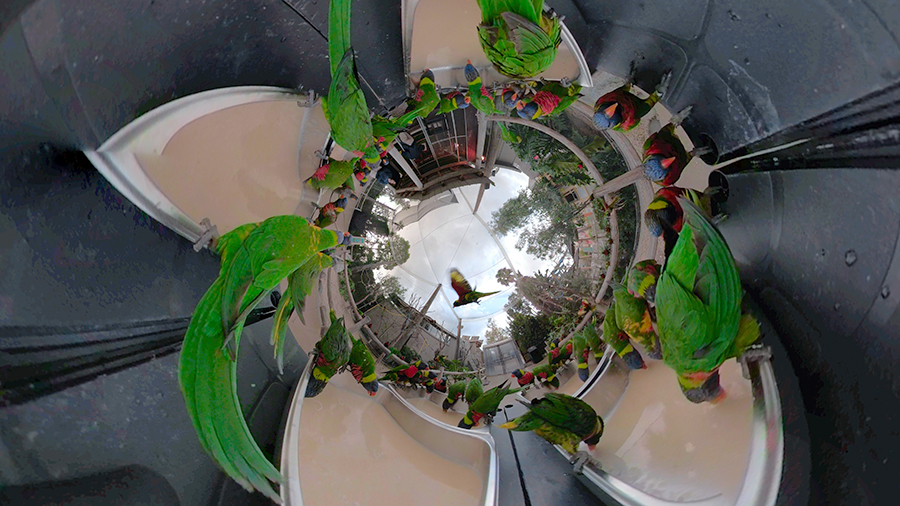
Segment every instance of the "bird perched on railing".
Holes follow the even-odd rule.
[[[534,374],[530,371],[526,371],[522,369],[518,369],[512,373],[512,376],[516,378],[517,382],[520,387],[524,387],[533,383],[535,379]]]
[[[417,117],[425,118],[440,104],[440,97],[436,90],[434,73],[430,70],[426,69],[420,79],[415,95],[407,101],[407,110],[399,117],[394,120],[394,125],[401,127],[405,127]]]
[[[555,81],[542,81],[535,85],[535,92],[531,97],[523,96],[515,105],[518,115],[523,118],[533,120],[545,116],[559,114],[580,98],[581,86],[573,84],[567,87]]]
[[[577,372],[578,376],[581,381],[586,381],[589,376],[589,369],[588,362],[591,349],[583,332],[579,332],[574,335],[572,341],[574,344],[574,352],[577,364]]]
[[[490,418],[494,415],[503,399],[509,394],[519,391],[519,389],[511,389],[507,387],[508,380],[501,385],[493,388],[485,392],[473,402],[469,402],[467,413],[459,423],[457,427],[470,429],[479,423],[481,419],[486,417]]]
[[[678,198],[686,198],[696,205],[708,216],[714,219],[721,219],[719,208],[722,189],[717,187],[710,187],[702,192],[670,186],[659,188],[644,214],[644,221],[650,232],[657,237],[662,236],[665,244],[665,255],[668,256],[675,243],[682,228],[683,218],[683,211],[679,202]]]
[[[378,390],[378,384],[375,366],[375,360],[373,355],[363,341],[349,336],[352,344],[351,352],[348,361],[348,365],[351,373],[356,381],[366,389],[370,396],[374,396]]]
[[[612,129],[618,131],[628,131],[634,129],[666,92],[672,73],[666,73],[656,90],[645,99],[640,99],[631,92],[632,86],[630,81],[623,86],[601,96],[595,103],[593,121],[595,126],[600,129]]]
[[[719,368],[724,361],[739,356],[760,337],[759,325],[755,318],[742,308],[744,294],[735,262],[723,238],[700,209],[687,200],[681,198],[680,203],[684,212],[683,228],[658,280],[656,298],[657,315],[664,362],[677,372],[679,385],[687,398],[694,403],[709,401],[715,403],[724,399],[725,393],[719,382]]]
[[[439,109],[440,113],[445,114],[458,109],[463,109],[469,106],[471,101],[470,97],[454,90],[440,98]]]
[[[343,185],[353,186],[352,179],[356,165],[356,161],[348,161],[328,159],[327,162],[320,166],[306,182],[316,190],[329,189],[333,190],[339,188]]]
[[[533,431],[550,443],[559,445],[572,454],[576,453],[579,443],[583,441],[592,450],[599,441],[604,431],[604,423],[591,406],[580,399],[562,393],[547,393],[543,398],[535,399],[526,405],[529,411],[525,414],[498,427],[516,431]]]
[[[466,390],[465,395],[465,399],[468,404],[474,403],[483,393],[483,388],[481,380],[476,377],[469,381]]]
[[[457,269],[453,268],[450,273],[451,277],[451,285],[458,295],[458,300],[453,303],[454,308],[472,303],[478,303],[481,298],[498,293],[499,291],[489,292],[485,293],[474,291],[469,283]]]
[[[557,366],[560,366],[566,362],[572,357],[574,349],[573,343],[570,341],[564,346],[560,347],[558,346],[551,349],[550,353],[549,364]]]
[[[316,353],[315,358],[315,364],[310,375],[304,397],[315,397],[323,391],[328,382],[336,373],[347,365],[351,355],[352,345],[349,335],[343,323],[343,318],[336,317],[335,312],[331,309],[330,314],[331,323],[324,336],[315,346]]]
[[[560,384],[559,378],[555,375],[558,368],[550,364],[543,364],[533,368],[532,372],[537,380],[546,388],[559,388]]]
[[[463,381],[457,381],[448,387],[447,395],[442,404],[442,408],[444,412],[448,411],[450,409],[464,396],[467,385],[467,382]]]
[[[484,53],[501,74],[515,78],[524,78],[533,77],[548,69],[555,59],[558,45],[562,42],[560,21],[554,12],[544,13],[543,8],[543,0],[477,0],[482,14],[482,22],[478,28],[479,38]]]

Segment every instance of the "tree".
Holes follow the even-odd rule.
[[[375,240],[365,246],[359,248],[360,258],[362,263],[351,268],[350,272],[353,273],[368,269],[376,269],[380,267],[390,269],[406,262],[409,258],[409,253],[410,243],[405,239],[393,234],[381,240]]]
[[[560,316],[567,316],[577,314],[582,300],[592,298],[591,294],[595,288],[595,283],[581,272],[571,268],[554,272],[537,272],[531,276],[523,276],[507,268],[501,268],[496,275],[497,281],[506,286],[512,283],[516,284],[516,294],[528,302],[535,309],[551,317]]]
[[[489,322],[485,334],[485,343],[489,344],[502,341],[510,337],[508,329],[499,327],[492,318]]]
[[[521,352],[525,355],[531,347],[543,347],[548,337],[555,334],[555,330],[549,318],[544,314],[531,315],[523,313],[512,313],[509,317],[509,329],[510,335],[516,342]]]
[[[383,297],[388,297],[395,296],[401,299],[405,296],[407,289],[402,286],[398,277],[391,275],[385,275],[380,278],[376,278],[375,283],[367,287],[367,294],[361,300],[356,301],[359,306],[372,296],[377,300]]]
[[[572,254],[572,244],[576,236],[576,220],[580,218],[582,209],[569,205],[555,187],[544,179],[538,179],[532,188],[524,189],[493,213],[490,225],[493,231],[501,237],[520,230],[516,248],[543,259],[547,259],[557,256],[561,250]]]

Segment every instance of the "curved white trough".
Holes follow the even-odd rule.
[[[309,364],[300,379],[293,398],[287,422],[281,456],[281,470],[287,481],[282,490],[283,503],[290,506],[327,506],[337,504],[391,505],[416,503],[427,496],[430,504],[491,506],[497,504],[499,463],[492,437],[487,432],[463,430],[435,420],[415,408],[391,387],[383,383],[374,397],[369,397],[347,372],[336,376],[319,396],[309,399],[303,397],[311,368]]]

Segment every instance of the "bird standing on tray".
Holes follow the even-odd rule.
[[[555,81],[545,81],[537,85],[535,94],[529,98],[522,97],[515,105],[518,115],[523,118],[533,120],[545,116],[562,112],[581,97],[579,84],[566,87]]]
[[[571,358],[571,357],[575,348],[571,340],[563,347],[557,346],[551,349],[550,353],[549,364],[559,367]]]
[[[458,91],[452,91],[440,99],[439,108],[440,113],[445,114],[458,109],[463,109],[469,106],[471,101],[469,96],[463,94]]]
[[[329,189],[333,190],[345,186],[353,187],[352,179],[356,165],[356,161],[346,161],[329,159],[328,162],[319,167],[311,177],[307,181],[315,190]]]
[[[465,77],[468,84],[468,90],[466,98],[475,109],[487,115],[500,114],[495,105],[495,98],[492,92],[486,88],[483,84],[480,74],[469,59],[464,69]],[[518,142],[513,134],[509,131],[507,126],[502,122],[497,122],[503,139],[514,143]]]
[[[340,198],[327,204],[319,209],[318,216],[314,219],[314,224],[322,228],[328,227],[336,221],[338,215],[343,212],[347,204],[347,197],[341,197]],[[350,195],[351,198],[356,199],[355,195]]]
[[[501,74],[514,78],[524,78],[533,77],[548,69],[555,59],[558,47],[561,42],[561,30],[560,21],[554,12],[543,13],[543,0],[477,0],[482,14],[482,22],[478,28],[479,38],[484,53]]]
[[[466,390],[465,395],[465,399],[468,404],[474,403],[483,393],[483,388],[481,380],[476,377],[469,381]]]
[[[447,395],[442,404],[442,408],[444,412],[448,411],[450,409],[464,396],[467,385],[466,381],[457,381],[448,387]]]
[[[532,372],[539,382],[546,388],[559,388],[560,384],[559,378],[556,375],[557,367],[549,364],[543,364],[533,368]]]
[[[511,389],[507,387],[508,381],[485,392],[473,402],[469,402],[467,413],[457,426],[461,428],[470,429],[479,423],[480,420],[485,417],[492,417],[505,397],[509,394],[519,391],[519,389]]]
[[[579,443],[583,441],[593,450],[604,432],[604,423],[591,406],[580,399],[562,393],[547,393],[543,398],[535,399],[525,406],[530,410],[525,414],[498,427],[516,431],[532,431],[549,442],[561,446],[570,453],[575,454]]]
[[[584,329],[574,335],[572,340],[574,343],[574,353],[576,357],[577,365],[577,373],[580,380],[584,382],[588,379],[590,370],[589,372],[588,362],[591,349],[586,339]]]
[[[524,387],[528,385],[533,383],[535,378],[534,374],[530,371],[526,371],[522,369],[518,369],[512,373],[512,376],[516,378],[517,382],[520,387]]]
[[[489,292],[485,293],[474,291],[469,283],[457,269],[453,268],[450,273],[451,277],[451,285],[458,295],[458,300],[453,303],[454,308],[472,303],[480,303],[478,299],[498,293],[500,291]]]
[[[665,93],[672,73],[667,73],[656,90],[645,99],[640,99],[631,92],[631,82],[602,96],[595,102],[593,120],[596,127],[600,129],[612,129],[618,131],[629,131],[635,128],[643,117],[649,112]]]
[[[356,381],[366,389],[370,396],[374,396],[377,393],[379,384],[377,380],[374,357],[363,341],[349,336],[352,344],[351,352],[348,361],[350,371]]]
[[[315,346],[316,351],[315,363],[308,381],[305,397],[315,397],[322,392],[330,379],[341,369],[346,366],[351,356],[352,346],[349,335],[343,323],[343,318],[337,318],[332,309],[330,313],[331,324],[322,338]]]
[[[726,359],[740,356],[760,335],[758,323],[749,313],[742,311],[743,291],[735,262],[724,240],[700,209],[685,199],[681,199],[680,203],[684,212],[683,228],[657,282],[656,306],[664,362],[676,371],[679,384],[685,396],[692,402],[719,402],[726,396],[719,382],[719,368]]]

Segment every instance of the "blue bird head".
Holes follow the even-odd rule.
[[[589,369],[587,368],[578,368],[578,376],[581,381],[584,382],[589,378]]]
[[[471,100],[469,96],[461,94],[457,94],[454,98],[458,109],[463,109],[467,108],[470,104]]]
[[[616,102],[598,104],[595,108],[595,113],[593,119],[596,126],[600,129],[605,129],[612,128],[621,123],[623,119],[621,113],[621,109]]]
[[[526,104],[524,104],[520,101],[517,106],[517,113],[521,118],[526,119],[533,119],[538,112],[538,106],[534,102],[530,102]]]
[[[643,166],[644,174],[650,181],[659,182],[665,179],[669,172],[669,168],[674,161],[674,157],[669,158],[665,158],[661,155],[652,155],[644,161]]]
[[[507,89],[503,91],[502,96],[503,101],[506,107],[510,109],[515,108],[518,101],[518,94],[512,90]]]
[[[428,79],[433,83],[435,79],[434,73],[429,69],[426,69],[423,73],[420,80],[420,84],[421,84],[421,80]]]
[[[648,210],[645,216],[645,223],[650,233],[655,237],[660,237],[663,232],[662,227],[658,220],[650,215],[655,212],[652,210]]]
[[[471,83],[477,79],[480,75],[478,71],[471,62],[471,60],[467,60],[467,63],[464,70],[467,82]]]
[[[643,359],[638,351],[634,350],[622,357],[626,363],[629,368],[633,370],[646,369]]]

